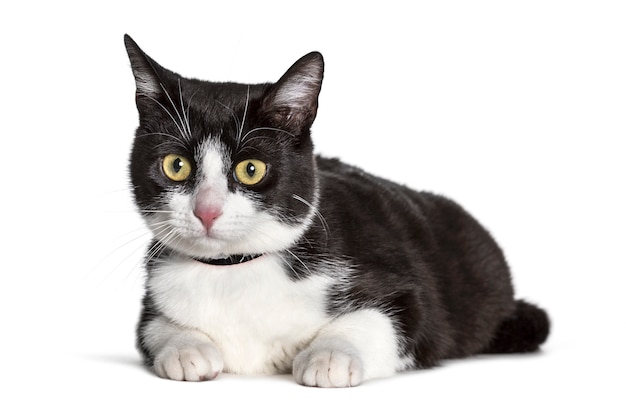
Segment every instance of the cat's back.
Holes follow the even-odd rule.
[[[374,175],[355,166],[349,165],[335,158],[317,157],[317,163],[322,195],[321,208],[332,213],[339,211],[343,213],[339,208],[349,209],[349,217],[359,217],[359,213],[370,220],[369,224],[384,224],[388,231],[398,227],[419,228],[421,236],[434,234],[433,239],[440,235],[452,235],[462,230],[469,233],[488,234],[486,230],[462,207],[451,199],[431,192],[414,190],[404,185]]]
[[[317,156],[317,163],[323,200],[321,206],[330,212],[342,211],[336,207],[342,207],[349,210],[350,217],[358,217],[360,212],[374,223],[383,224],[391,228],[397,224],[393,221],[398,219],[397,226],[406,226],[409,221],[413,226],[424,223],[439,211],[464,213],[463,209],[452,201],[446,198],[432,193],[414,190],[404,185],[374,175],[365,171],[358,167],[347,164],[336,158],[326,158]]]
[[[456,259],[473,266],[480,264],[484,266],[479,274],[498,280],[508,280],[508,273],[502,274],[502,270],[508,270],[502,251],[485,228],[462,207],[452,200],[433,193],[414,190],[406,186],[376,176],[336,159],[318,158],[318,170],[320,175],[321,195],[320,212],[327,218],[332,234],[342,235],[350,244],[345,249],[352,249],[352,255],[362,255],[366,253],[388,253],[395,259],[400,259],[406,265],[428,263],[440,275],[451,269],[458,271],[459,267],[452,268],[441,260]],[[464,273],[474,273],[473,268],[463,268]]]
[[[414,191],[407,187],[371,174],[357,167],[346,164],[339,160],[318,157],[317,162],[320,187],[320,199],[319,210],[328,225],[326,233],[330,236],[331,245],[327,247],[332,251],[339,251],[338,255],[347,256],[358,260],[361,264],[378,263],[389,264],[386,256],[395,257],[394,264],[408,265],[425,262],[434,249],[434,239],[430,222],[433,211],[438,206],[438,202],[445,199],[432,194]]]

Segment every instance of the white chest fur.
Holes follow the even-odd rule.
[[[331,279],[317,275],[298,281],[292,281],[284,271],[285,267],[278,256],[265,256],[240,265],[224,266],[213,266],[182,258],[169,261],[153,270],[149,279],[148,287],[159,310],[170,319],[181,326],[199,329],[210,337],[221,351],[227,372],[242,373],[275,373],[289,371],[294,357],[330,319],[325,313],[325,291]]]

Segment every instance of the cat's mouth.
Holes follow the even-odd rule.
[[[224,258],[209,258],[191,257],[195,260],[202,263],[210,265],[222,266],[235,265],[251,261],[263,255],[263,254],[246,255],[242,254],[237,254]]]

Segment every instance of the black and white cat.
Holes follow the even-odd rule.
[[[527,352],[536,350],[548,338],[549,322],[545,311],[523,301],[514,300],[510,274],[502,252],[486,230],[458,205],[435,194],[417,192],[332,159],[315,156],[309,130],[316,116],[324,66],[322,56],[315,51],[299,59],[276,83],[260,84],[215,83],[184,78],[158,65],[128,36],[124,37],[137,87],[136,100],[140,121],[131,155],[130,172],[136,205],[155,238],[146,255],[147,278],[143,309],[138,327],[138,346],[147,364],[161,377],[187,381],[212,380],[221,373],[292,373],[299,384],[324,387],[346,387],[402,370],[431,367],[441,360],[481,353]]]

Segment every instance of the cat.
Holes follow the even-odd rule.
[[[145,258],[146,280],[142,311],[137,329],[137,344],[146,364],[160,377],[190,381],[214,380],[221,372],[248,374],[291,373],[300,385],[324,387],[346,387],[406,370],[433,367],[443,360],[485,353],[519,353],[536,351],[548,336],[550,322],[545,310],[522,300],[515,300],[510,274],[503,252],[485,229],[460,206],[442,196],[414,190],[370,174],[358,168],[315,154],[310,130],[316,116],[324,68],[323,55],[314,51],[294,63],[276,83],[255,84],[217,83],[185,78],[158,65],[126,34],[125,43],[135,80],[139,121],[130,158],[129,171],[136,207],[154,236]]]

